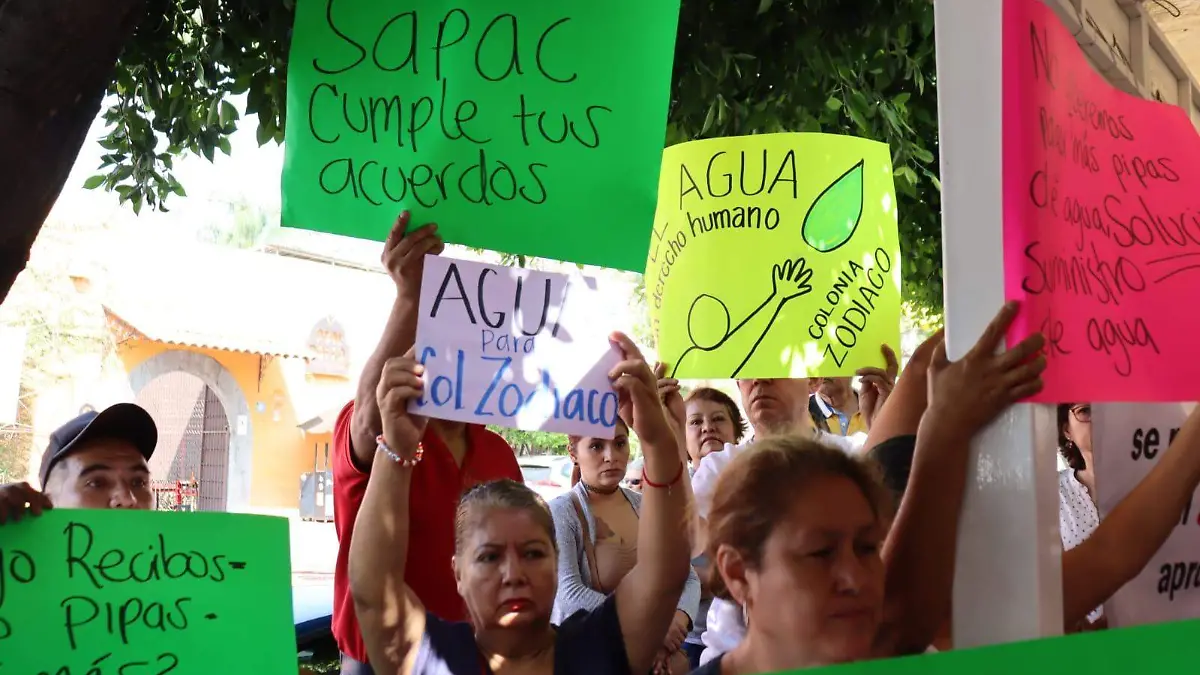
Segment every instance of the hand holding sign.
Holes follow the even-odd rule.
[[[391,449],[403,459],[411,459],[416,453],[427,424],[426,417],[411,414],[408,410],[409,404],[424,392],[424,367],[413,359],[414,350],[410,349],[405,356],[389,359],[385,364],[376,392],[379,409],[381,414],[384,440]]]
[[[445,247],[444,242],[438,233],[436,224],[427,224],[411,232],[405,233],[411,221],[411,213],[405,210],[397,218],[385,242],[381,262],[401,292],[405,292],[415,297],[419,292],[424,266],[424,259],[427,254],[438,255],[442,253]]]
[[[655,365],[654,370],[655,375],[658,379],[658,393],[664,407],[669,414],[672,422],[677,426],[679,431],[683,432],[686,415],[686,406],[681,394],[680,385],[677,379],[665,377],[666,371],[666,365],[660,362]]]
[[[952,425],[951,434],[956,439],[970,438],[1010,405],[1039,392],[1043,385],[1040,375],[1046,368],[1046,358],[1039,354],[1045,342],[1041,334],[1031,335],[1011,349],[997,353],[1005,334],[1017,316],[1018,303],[1009,303],[1002,308],[969,352],[961,359],[952,363],[947,359],[945,343],[939,343],[935,348],[930,367],[930,416]]]
[[[625,420],[641,441],[651,445],[657,445],[673,440],[674,436],[659,398],[657,380],[637,346],[624,333],[614,332],[609,339],[621,351],[622,360],[608,373],[618,397],[618,409],[620,417]]]
[[[42,511],[52,508],[50,501],[43,493],[35,489],[26,482],[22,482],[0,486],[0,526],[10,521],[14,522],[19,521],[27,510],[34,516],[41,515]]]
[[[859,396],[859,405],[863,413],[868,429],[872,426],[874,420],[878,415],[894,387],[899,371],[899,364],[895,353],[887,344],[880,348],[887,365],[885,369],[869,367],[859,369],[856,374],[860,378],[861,388]]]

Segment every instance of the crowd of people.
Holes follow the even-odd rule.
[[[1010,405],[1040,391],[1045,361],[1040,334],[1004,349],[1003,336],[1021,308],[1006,304],[964,358],[949,361],[940,331],[920,345],[901,374],[893,351],[883,347],[887,367],[861,369],[857,393],[850,378],[738,380],[741,406],[720,390],[704,387],[687,392],[621,332],[609,338],[623,357],[608,375],[618,396],[620,421],[612,438],[569,437],[575,485],[549,504],[524,484],[513,451],[503,438],[480,426],[413,416],[407,405],[425,390],[424,371],[413,355],[423,261],[445,248],[433,225],[411,230],[403,213],[384,244],[383,263],[398,288],[384,331],[335,427],[333,462],[337,553],[333,626],[345,675],[613,674],[747,675],[948,649],[956,544],[971,439]],[[1149,475],[1102,522],[1096,513],[1090,403],[1059,406],[1059,446],[1068,467],[1060,475],[1064,629],[1102,629],[1104,601],[1135,576],[1166,539],[1200,480],[1200,417],[1193,413]],[[52,435],[40,470],[40,490],[25,483],[0,486],[0,525],[51,508],[152,508],[148,464],[158,439],[151,416],[133,404],[121,404],[73,419]],[[630,436],[640,441],[641,457],[631,462]]]

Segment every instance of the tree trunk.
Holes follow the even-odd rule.
[[[17,275],[24,269],[35,238],[68,177],[88,130],[98,113],[118,56],[142,15],[144,0],[0,0],[0,223],[0,303],[4,300]]]

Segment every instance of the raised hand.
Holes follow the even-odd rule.
[[[1010,405],[1039,392],[1043,386],[1041,375],[1046,366],[1046,357],[1040,353],[1045,341],[1041,333],[1032,335],[1006,351],[996,352],[1018,311],[1017,303],[1009,303],[1002,308],[970,351],[960,360],[951,363],[947,358],[944,341],[936,343],[929,368],[929,414],[934,415],[944,424],[951,426],[964,438],[972,436]]]
[[[390,276],[397,285],[399,291],[415,297],[419,290],[423,272],[423,265],[426,254],[440,254],[444,249],[444,242],[438,234],[436,224],[427,224],[409,233],[405,232],[411,220],[411,214],[405,210],[397,218],[385,242],[381,261]]]
[[[0,525],[10,522],[18,522],[26,512],[34,516],[39,516],[45,510],[51,509],[52,505],[48,497],[25,482],[0,485]]]
[[[859,398],[859,406],[863,414],[867,427],[871,427],[874,420],[893,390],[899,370],[899,364],[895,353],[888,345],[883,345],[881,350],[887,366],[883,369],[873,367],[861,368],[855,374],[860,377],[861,387]]]
[[[663,405],[669,414],[671,421],[681,429],[684,427],[686,415],[686,407],[681,393],[679,380],[665,377],[666,371],[666,365],[660,362],[655,365],[654,373],[657,378],[657,386],[658,394]]]
[[[813,273],[811,269],[807,268],[806,260],[801,257],[794,260],[786,260],[780,264],[774,265],[772,281],[773,285],[773,295],[781,296],[784,302],[807,294],[812,291],[811,280]]]
[[[415,352],[411,348],[405,356],[390,359],[385,363],[379,383],[376,389],[376,396],[381,416],[384,439],[392,451],[404,459],[412,459],[415,455],[427,424],[427,418],[407,412],[409,403],[421,395],[424,387],[424,367],[413,358]]]
[[[608,374],[618,398],[618,412],[621,417],[645,444],[653,445],[674,442],[674,435],[658,394],[658,382],[640,351],[630,338],[620,331],[610,335],[610,340],[622,353],[622,360]]]

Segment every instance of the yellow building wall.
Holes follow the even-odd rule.
[[[117,353],[127,373],[149,359],[171,350],[196,352],[214,359],[230,373],[240,387],[249,407],[252,449],[251,458],[250,507],[255,510],[272,511],[293,511],[299,508],[300,475],[313,471],[314,442],[319,443],[318,465],[324,469],[324,444],[331,441],[331,434],[309,435],[297,427],[306,419],[298,419],[297,402],[318,399],[340,400],[341,396],[351,397],[349,382],[304,376],[302,361],[291,359],[268,359],[259,382],[260,356],[252,354],[165,344],[141,339],[130,339],[118,346]],[[236,433],[236,420],[230,418],[231,433]]]

